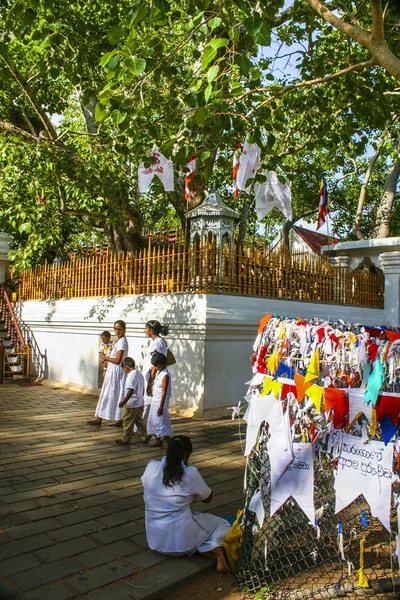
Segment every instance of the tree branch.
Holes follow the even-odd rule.
[[[320,17],[337,29],[341,31],[351,38],[368,48],[371,41],[371,36],[370,32],[359,26],[350,24],[337,17],[333,12],[331,12],[327,6],[319,0],[304,0]]]
[[[312,136],[309,136],[305,142],[299,146],[290,150],[285,151],[275,156],[279,157],[282,157],[292,155],[303,150],[312,139]]]
[[[4,121],[0,121],[0,131],[4,131],[5,133],[17,135],[30,141],[36,143],[38,142],[38,137],[10,123]]]
[[[284,224],[282,228],[282,240],[284,245],[289,249],[289,233],[295,223],[301,219],[305,218],[312,215],[316,213],[318,209],[318,206],[312,210],[303,213],[299,215],[294,215],[291,219],[287,219]]]
[[[381,0],[370,0],[371,7],[372,21],[372,35],[375,41],[379,43],[384,42],[384,21]]]
[[[361,71],[376,64],[375,59],[371,58],[370,60],[350,66],[337,72],[325,77],[304,81],[277,89],[275,86],[271,86],[263,88],[258,88],[249,91],[234,100],[241,100],[246,96],[253,93],[271,91],[271,87],[277,90],[275,94],[270,96],[260,104],[253,108],[246,116],[248,117],[260,108],[278,96],[282,95],[290,91],[329,82],[330,81],[345,75],[351,72],[356,72]]]

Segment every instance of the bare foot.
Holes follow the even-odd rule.
[[[213,553],[217,561],[217,565],[216,568],[217,572],[221,573],[222,574],[226,574],[230,573],[230,569],[227,561],[224,549],[222,547],[218,547],[213,550]]]
[[[100,427],[102,423],[102,420],[100,419],[94,419],[96,420],[89,421],[86,423],[93,427]]]
[[[153,448],[161,448],[163,445],[163,443],[161,439],[158,439],[153,442],[149,443],[149,446]]]
[[[118,445],[129,445],[130,443],[131,442],[124,441],[120,439],[116,439],[118,440],[115,440],[115,444]]]
[[[109,426],[114,427],[121,427],[121,428],[123,427],[122,420],[121,420]]]

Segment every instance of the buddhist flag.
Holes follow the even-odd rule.
[[[323,173],[322,176],[320,188],[319,209],[317,225],[317,230],[324,224],[326,220],[326,216],[329,212],[328,203],[328,198],[326,181]]]
[[[173,230],[169,230],[168,235],[168,242],[171,243],[176,243],[177,237],[176,233],[176,229],[171,229]]]
[[[196,174],[196,158],[195,156],[191,156],[187,164],[189,171],[185,179],[185,187],[184,196],[186,201],[188,201],[190,197],[191,193],[195,192],[195,188],[191,189],[189,187],[190,182],[192,182]]]
[[[241,144],[239,142],[237,145],[237,149],[234,153],[233,162],[233,169],[232,173],[233,183],[233,192],[235,197],[239,197],[239,189],[237,183],[237,176],[240,163],[239,152],[241,148]]]
[[[312,355],[306,374],[304,383],[308,383],[308,382],[313,380],[319,378],[320,374],[320,368],[319,351],[317,348]]]

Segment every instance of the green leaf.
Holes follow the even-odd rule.
[[[145,71],[146,67],[146,61],[144,58],[136,57],[130,57],[126,59],[125,60],[125,65],[131,74],[135,75],[139,75]]]
[[[259,45],[264,46],[269,46],[271,43],[271,32],[268,26],[265,22],[263,22],[261,27],[254,37],[254,41]]]
[[[220,68],[218,65],[213,65],[215,66],[210,67],[207,73],[207,79],[210,84],[217,76],[219,72]]]
[[[204,95],[207,103],[212,93],[212,85],[210,82],[206,89]]]
[[[217,53],[217,50],[212,48],[208,46],[205,50],[203,56],[202,64],[201,69],[203,71],[207,68],[208,64],[214,59]]]
[[[97,102],[95,109],[95,120],[100,123],[101,122],[105,119],[108,113],[106,109],[102,104],[98,103]]]
[[[30,222],[26,222],[21,225],[20,224],[19,231],[21,233],[30,233],[32,229],[32,225]]]
[[[105,66],[114,55],[115,55],[117,51],[118,50],[114,49],[113,50],[104,54],[99,62],[100,67],[101,66]]]
[[[201,126],[204,124],[209,114],[208,110],[204,107],[200,107],[197,112],[196,117],[198,125]]]
[[[254,12],[253,15],[244,20],[244,26],[247,31],[249,35],[253,36],[258,33],[261,29],[264,22],[261,17],[257,12]]]
[[[222,23],[222,19],[220,17],[216,17],[208,21],[208,25],[211,31],[216,28]]]
[[[116,26],[111,26],[108,30],[107,35],[108,41],[113,45],[117,44],[121,39],[123,36],[123,31],[120,27]]]
[[[235,64],[239,66],[242,71],[247,75],[249,74],[250,69],[252,65],[251,61],[245,56],[243,55],[236,55],[235,60]]]
[[[145,3],[139,7],[133,14],[130,22],[130,26],[134,26],[135,25],[141,21],[147,16],[148,10],[148,9]]]
[[[117,110],[113,110],[111,113],[111,118],[115,125],[120,125],[126,118],[127,117],[127,113],[125,111]]]
[[[107,66],[111,69],[115,69],[119,61],[119,54],[115,54],[108,62],[108,64]]]
[[[49,46],[50,46],[51,42],[51,37],[49,36],[47,36],[43,41],[40,46],[41,49],[43,49]]]
[[[228,45],[229,43],[229,39],[227,38],[214,38],[209,42],[207,46],[209,46],[212,48],[216,49],[216,50],[222,47],[224,47]]]

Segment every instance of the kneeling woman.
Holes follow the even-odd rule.
[[[206,553],[212,552],[217,560],[217,571],[226,574],[229,570],[222,544],[230,525],[226,520],[210,514],[192,512],[189,505],[193,501],[212,502],[212,493],[195,466],[187,466],[193,448],[191,441],[187,436],[175,436],[170,440],[166,456],[160,461],[150,461],[142,477],[146,515],[146,532],[148,545],[153,550],[166,555],[177,556],[195,552]]]

